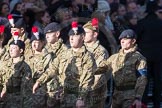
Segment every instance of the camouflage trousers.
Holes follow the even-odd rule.
[[[4,104],[2,108],[23,108],[23,98],[20,94],[19,92],[17,93],[8,93],[5,98],[4,100]]]
[[[60,98],[63,96],[61,96],[63,88],[62,87],[60,83],[59,82],[58,78],[56,77],[53,78],[53,79],[48,82],[46,86],[47,86],[47,95],[48,93],[47,98],[47,107],[50,108],[60,108]]]
[[[133,90],[120,91],[114,90],[114,92],[112,102],[112,107],[110,108],[130,108],[130,107],[135,99],[135,91]]]
[[[88,104],[88,108],[104,108],[105,107],[105,103],[107,90],[107,84],[104,84],[98,88],[96,88],[92,91],[90,91],[87,98]]]
[[[76,104],[77,96],[74,94],[65,94],[63,98],[63,100],[61,104],[61,108],[75,108]]]
[[[47,93],[45,85],[41,86],[41,87],[37,89],[35,94],[32,94],[31,99],[32,97],[31,101],[32,99],[31,105],[32,103],[32,108],[46,108],[46,93],[47,95],[46,91]]]

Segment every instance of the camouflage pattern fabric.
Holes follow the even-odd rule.
[[[51,54],[48,54],[46,49],[44,49],[46,48],[42,49],[42,53],[38,55],[36,55],[32,52],[30,52],[30,55],[29,53],[27,57],[26,55],[26,60],[30,67],[31,67],[32,73],[32,81],[30,83],[32,87],[33,85],[40,76],[45,72],[49,65],[49,63],[51,60]],[[39,107],[44,108],[46,104],[46,102],[47,90],[45,85],[42,86],[42,87],[37,90],[35,94],[32,94],[31,98],[32,97],[31,101],[32,107],[33,108],[37,108]]]
[[[146,86],[147,80],[146,76],[147,69],[146,63],[146,59],[137,51],[137,46],[135,45],[134,47],[129,50],[132,50],[128,53],[124,53],[122,49],[119,52],[119,53],[112,55],[107,61],[100,65],[101,67],[105,65],[106,65],[108,69],[112,71],[114,82],[114,92],[113,97],[112,108],[129,108],[134,100],[137,98],[142,99],[143,94]],[[140,70],[142,70],[146,71],[142,74],[141,72],[140,74]]]
[[[60,87],[60,85],[58,81],[57,77],[53,77],[52,80],[51,79],[48,83],[47,81],[47,91],[48,95],[47,100],[47,106],[49,107],[53,107],[58,108],[60,107],[60,103],[61,102],[57,101],[57,95],[55,95],[59,89]],[[56,43],[55,41],[54,45],[52,45],[49,43],[46,44],[45,48],[47,49],[48,53],[50,53],[52,56],[52,60],[56,59],[56,57],[57,57],[65,51],[67,51],[67,47],[63,44],[63,40],[60,38]]]
[[[27,34],[24,33],[23,35],[18,38],[23,41],[24,41],[25,45],[24,57],[25,56],[28,56],[29,52],[33,51],[31,50],[31,46],[30,41],[31,40],[27,39]],[[1,56],[1,61],[5,61],[9,59],[10,58],[9,49],[9,44],[14,40],[13,37],[7,42],[9,43],[5,46],[5,50],[6,49],[4,54],[2,58]],[[26,58],[27,57],[25,57],[25,58]]]
[[[29,85],[29,81],[31,80],[31,76],[32,76],[31,70],[29,66],[25,61],[24,63],[24,58],[22,55],[19,62],[15,64],[12,61],[12,59],[10,59],[4,62],[3,63],[0,69],[2,77],[2,81],[3,87],[2,91],[6,91],[6,95],[4,99],[4,104],[5,102],[4,108],[28,108],[28,106],[29,105],[25,104],[30,98],[30,96],[32,92]]]
[[[0,53],[0,61],[2,59],[6,51],[6,48],[4,46]]]
[[[91,57],[91,53],[86,50],[85,46],[82,46],[82,48],[80,48],[78,52],[75,52],[71,49],[57,57],[51,64],[49,68],[37,81],[41,84],[43,84],[50,79],[56,76],[57,76],[58,80],[58,81],[62,86],[63,89],[61,95],[60,94],[60,99],[61,107],[66,108],[71,108],[75,107],[75,103],[76,103],[78,97],[82,97],[86,103],[87,101],[88,91],[92,90],[91,86],[92,86],[94,79],[94,70],[96,69],[96,65],[94,60],[92,56]],[[60,91],[62,90],[58,90],[58,92]]]
[[[91,106],[91,108],[104,108],[106,96],[107,94],[107,80],[109,79],[109,75],[107,78],[105,74],[96,74],[95,76],[95,80],[93,85],[92,87],[93,91],[91,92],[89,98],[90,96],[90,103],[89,103]],[[94,57],[95,61],[98,67],[102,61],[108,59],[109,55],[107,51],[103,46],[99,44],[99,41],[96,41],[93,45],[92,47],[88,47],[85,43],[87,49],[89,50],[87,51],[90,51]]]

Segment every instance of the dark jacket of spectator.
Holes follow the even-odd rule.
[[[138,40],[137,39],[138,43],[138,44],[142,54],[148,59],[152,61],[152,60],[156,60],[157,61],[162,60],[162,32],[161,34],[162,30],[162,20],[159,19],[156,14],[153,13],[146,16],[146,17],[138,22],[137,32]]]

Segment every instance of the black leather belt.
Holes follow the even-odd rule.
[[[135,89],[135,85],[131,85],[127,86],[118,86],[114,88],[119,91],[131,90]]]

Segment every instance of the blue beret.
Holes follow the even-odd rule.
[[[129,29],[125,30],[120,34],[119,39],[120,40],[123,38],[136,39],[137,38],[135,33],[132,29]]]
[[[44,34],[53,32],[60,31],[60,27],[61,28],[59,24],[54,22],[53,22],[49,24],[44,28]]]

